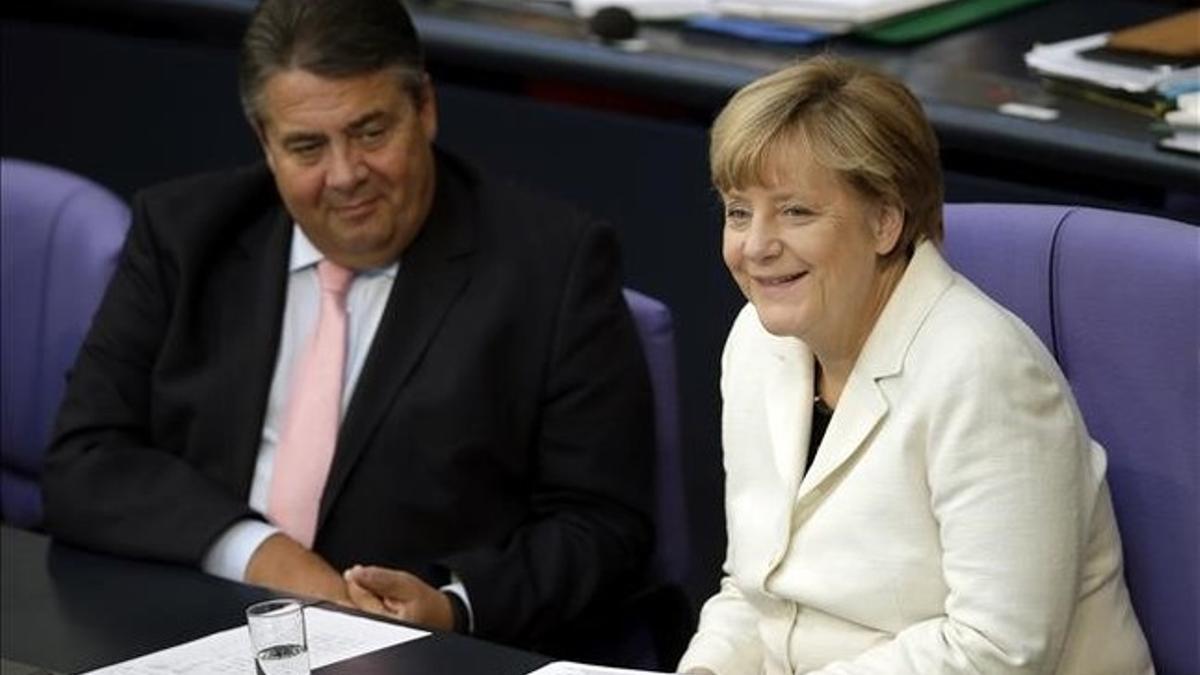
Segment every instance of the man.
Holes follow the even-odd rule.
[[[121,262],[78,358],[46,462],[47,527],[57,538],[110,553],[198,565],[217,575],[384,612],[429,625],[528,646],[636,582],[648,553],[652,421],[646,368],[620,291],[613,233],[563,207],[491,182],[433,147],[437,108],[410,19],[398,0],[265,0],[253,15],[241,51],[242,100],[263,149],[267,164],[168,183],[139,195]]]

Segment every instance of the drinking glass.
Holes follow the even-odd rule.
[[[302,602],[296,599],[281,598],[255,603],[246,609],[247,622],[258,675],[309,675],[310,667]]]

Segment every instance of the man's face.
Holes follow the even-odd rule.
[[[289,69],[267,78],[260,101],[260,140],[283,202],[308,238],[330,260],[358,270],[392,264],[417,235],[429,211],[434,191],[434,165],[432,142],[436,133],[436,108],[431,87],[426,79],[419,97],[403,86],[398,72],[388,69],[368,74],[337,78],[322,77],[300,69]]]

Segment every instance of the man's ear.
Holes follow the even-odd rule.
[[[431,142],[436,138],[438,125],[437,101],[434,88],[429,75],[425,74],[422,79],[420,95],[418,103],[419,107],[418,112],[421,124],[427,138]]]
[[[256,120],[253,124],[253,131],[263,153],[265,159],[270,169],[274,172],[276,167],[274,155],[272,151],[267,136],[267,132],[263,120]]]
[[[888,202],[880,205],[875,215],[873,226],[873,234],[876,242],[875,249],[876,253],[881,256],[888,256],[896,246],[904,227],[904,210],[896,204]]]

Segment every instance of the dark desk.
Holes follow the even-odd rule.
[[[271,595],[265,590],[215,578],[187,568],[138,562],[93,554],[52,543],[48,537],[4,526],[0,542],[2,583],[0,627],[0,657],[69,674],[129,659],[233,627],[244,621],[244,606]],[[431,636],[318,669],[322,675],[361,673],[439,673],[509,675],[524,674],[547,663],[550,659],[462,636],[434,632]]]

